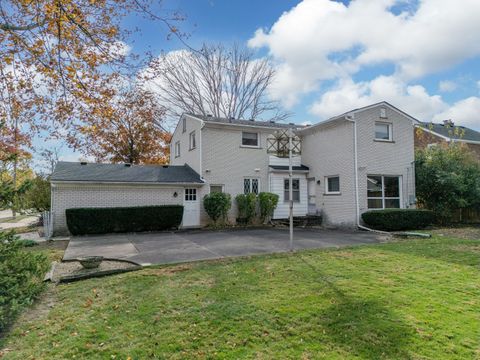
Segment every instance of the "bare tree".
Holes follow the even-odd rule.
[[[252,51],[237,45],[227,48],[221,44],[205,45],[198,51],[181,51],[164,55],[152,63],[148,75],[149,84],[155,89],[164,105],[170,110],[171,115],[179,115],[183,113],[189,113],[203,115],[211,115],[216,117],[253,119],[263,117],[272,120],[284,120],[290,115],[282,110],[279,103],[268,98],[268,89],[274,78],[275,72],[268,59],[255,59]]]

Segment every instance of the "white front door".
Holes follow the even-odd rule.
[[[198,190],[195,188],[186,188],[184,191],[184,212],[183,216],[182,227],[198,227],[200,224],[200,202],[197,194]]]

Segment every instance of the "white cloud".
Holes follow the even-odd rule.
[[[457,85],[455,82],[448,80],[443,80],[445,81],[440,81],[438,87],[440,92],[452,92],[457,89]]]
[[[395,76],[406,81],[421,77],[426,74],[448,68],[466,59],[480,54],[480,43],[476,36],[480,31],[480,0],[462,0],[461,5],[455,0],[420,0],[413,5],[419,5],[397,15],[390,11],[393,5],[405,4],[405,0],[354,0],[347,6],[338,2],[327,0],[304,0],[281,16],[269,30],[258,29],[249,43],[250,46],[260,48],[265,46],[278,65],[278,79],[271,93],[274,97],[283,101],[286,106],[293,106],[301,94],[316,90],[322,80],[335,79],[353,74],[366,67],[382,63],[390,63],[395,65]]]
[[[470,97],[459,101],[455,103],[450,107],[444,111],[439,113],[433,117],[433,120],[438,122],[447,119],[452,119],[455,124],[464,126],[472,128],[476,130],[480,131],[480,97]]]
[[[368,105],[382,101],[387,101],[403,110],[422,121],[428,121],[436,114],[446,110],[448,106],[439,95],[430,95],[424,87],[420,85],[408,85],[398,78],[391,76],[380,76],[371,81],[355,83],[349,78],[342,79],[330,90],[325,92],[318,101],[313,104],[310,110],[313,114],[317,115],[323,119],[340,114],[351,109]]]

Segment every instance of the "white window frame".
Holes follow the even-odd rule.
[[[196,147],[196,136],[195,131],[191,131],[189,135],[189,150],[194,150]]]
[[[341,187],[340,180],[340,176],[338,175],[333,175],[329,176],[326,176],[325,179],[325,194],[333,195],[337,195],[341,193],[340,188]],[[337,191],[330,191],[329,186],[328,180],[332,178],[338,178],[339,184],[339,190]]]
[[[393,124],[389,122],[380,121],[376,121],[375,123],[374,134],[375,141],[386,142],[392,142],[393,140]],[[388,132],[389,138],[387,139],[376,138],[376,126],[378,125],[384,125],[388,126]]]
[[[183,117],[182,122],[182,133],[185,133],[187,130],[186,119],[187,118]]]
[[[195,188],[185,188],[184,193],[184,201],[189,202],[193,202],[197,201],[198,195],[197,189]]]
[[[371,174],[367,174],[367,201],[366,208],[369,210],[376,210],[391,209],[385,207],[386,200],[392,200],[399,199],[399,207],[400,209],[404,208],[403,203],[403,195],[402,188],[403,190],[402,175],[385,175]],[[368,197],[368,177],[381,177],[382,185],[381,183],[382,193],[382,197]],[[394,178],[398,178],[399,193],[399,197],[385,197],[385,177],[389,178],[390,177]],[[368,199],[377,200],[382,200],[382,208],[370,208],[368,205]]]
[[[292,178],[292,197],[295,198],[293,195],[294,193],[298,193],[298,200],[293,200],[294,203],[301,203],[301,183],[300,178]],[[289,178],[284,178],[283,181],[283,186],[284,202],[289,202],[289,196],[288,198],[289,193],[289,189],[284,189],[288,181],[289,183]],[[298,181],[298,190],[294,190],[293,187],[293,183],[294,181]]]
[[[242,131],[241,134],[241,147],[252,148],[260,148],[260,134],[259,132],[251,131]],[[257,135],[257,145],[244,145],[243,142],[243,135],[244,133],[255,134]]]
[[[257,196],[260,192],[260,180],[259,178],[251,177],[247,177],[243,178],[243,192],[244,194],[255,193]],[[254,192],[252,191],[253,187],[253,181],[254,179],[257,183],[257,192]],[[246,191],[246,185],[245,181],[248,180],[249,180],[248,191]]]
[[[175,142],[175,158],[180,157],[181,153],[180,145],[180,141],[176,141],[178,142]]]

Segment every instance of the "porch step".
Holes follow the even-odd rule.
[[[322,222],[322,216],[318,215],[308,215],[306,216],[297,216],[293,217],[293,223],[294,227],[304,227],[317,226],[321,226]],[[277,219],[273,220],[273,223],[276,224],[280,225],[289,226],[289,220],[288,218],[286,219]]]

